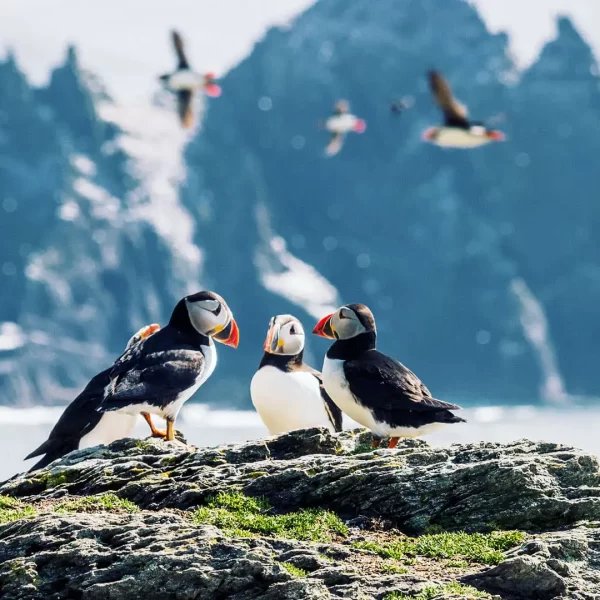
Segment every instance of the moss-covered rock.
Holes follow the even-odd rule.
[[[597,459],[576,449],[524,441],[507,444],[473,444],[434,449],[419,440],[401,442],[395,450],[371,450],[367,444],[369,435],[362,430],[334,435],[316,428],[255,442],[199,450],[176,441],[122,440],[111,445],[74,452],[39,472],[20,475],[0,485],[0,596],[9,600],[69,599],[114,600],[125,598],[145,600],[234,598],[240,600],[302,598],[406,599],[489,598],[491,593],[504,600],[592,599],[599,586],[597,549],[600,543],[600,478]]]

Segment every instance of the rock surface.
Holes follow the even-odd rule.
[[[600,527],[600,474],[597,458],[575,449],[547,443],[475,444],[432,449],[422,441],[404,441],[394,450],[368,450],[368,435],[360,430],[335,435],[315,429],[244,444],[202,450],[177,442],[129,439],[72,453],[41,471],[19,475],[0,485],[0,499],[33,508],[36,514],[0,525],[0,597],[8,599],[191,599],[318,598],[393,599],[470,598],[478,590],[506,600],[600,600]],[[266,535],[251,535],[232,529],[221,513],[213,524],[197,520],[198,510],[220,492],[243,493],[245,497],[264,497],[275,515],[305,509],[328,509],[350,525],[344,533],[334,533],[325,541]],[[494,566],[477,559],[460,560],[446,548],[402,557],[381,551],[412,535],[444,531],[488,532],[493,529],[524,530],[526,540],[502,555]],[[109,492],[136,512],[121,507],[62,509],[66,502]]]

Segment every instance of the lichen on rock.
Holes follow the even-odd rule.
[[[18,600],[77,598],[97,600],[172,598],[182,599],[335,598],[442,598],[497,597],[507,600],[597,599],[600,586],[598,571],[600,536],[600,476],[597,458],[573,448],[523,441],[506,444],[479,443],[433,449],[420,440],[402,441],[395,450],[368,450],[364,429],[334,434],[318,428],[251,442],[201,450],[179,442],[126,440],[69,454],[38,473],[23,473],[0,485],[0,497],[13,517],[0,526],[0,597]]]

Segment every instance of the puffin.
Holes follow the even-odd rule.
[[[414,98],[411,96],[405,96],[398,99],[391,103],[390,108],[391,113],[395,115],[400,115],[414,106]]]
[[[426,129],[423,134],[423,140],[437,145],[441,147],[460,148],[469,148],[481,146],[493,142],[505,141],[505,136],[500,130],[488,129],[482,121],[472,121],[467,118],[467,108],[455,99],[449,85],[439,72],[431,70],[428,74],[431,93],[444,114],[444,124],[439,127],[431,127]]]
[[[179,117],[184,128],[190,128],[193,123],[192,98],[194,91],[202,89],[209,97],[217,97],[221,95],[221,87],[215,83],[216,79],[214,73],[198,74],[191,69],[184,50],[183,40],[177,31],[172,31],[172,39],[178,63],[175,71],[159,77],[160,81],[169,89],[177,94],[178,108]]]
[[[305,333],[301,322],[291,314],[273,316],[270,321],[266,338],[263,346],[264,354],[258,368],[251,381],[251,396],[253,404],[270,434],[275,435],[295,430],[316,427],[324,427],[333,432],[342,431],[342,413],[324,389],[321,373],[304,363],[303,356],[305,341]]]
[[[103,400],[104,388],[109,384],[111,367],[96,375],[79,395],[67,406],[45,442],[27,456],[24,460],[44,455],[30,470],[30,472],[43,468],[55,460],[75,450],[102,444],[108,444],[118,439],[129,437],[135,425],[136,417],[129,415],[117,415],[113,413],[102,413],[97,410]],[[128,342],[125,353],[161,328],[158,324],[151,324],[140,329]],[[150,415],[146,413],[145,417],[154,435],[157,431],[152,423]]]
[[[395,448],[400,437],[411,438],[423,435],[443,425],[465,422],[462,418],[456,416],[450,411],[461,409],[457,405],[436,399],[416,375],[400,362],[376,350],[377,333],[374,316],[369,308],[362,304],[347,304],[319,321],[312,332],[316,335],[335,340],[326,353],[322,375],[325,389],[337,405],[345,414],[372,431],[374,448],[378,446],[383,438],[390,438],[389,448]]]
[[[175,436],[174,424],[182,406],[212,374],[217,364],[217,354],[214,341],[236,348],[239,342],[239,329],[227,304],[221,296],[211,291],[203,291],[183,297],[175,306],[168,324],[153,335],[133,347],[114,364],[109,375],[110,380],[104,391],[104,398],[98,410],[131,415],[150,413],[166,419],[166,440],[173,440]]]
[[[351,132],[364,133],[366,129],[366,123],[365,121],[350,113],[350,104],[345,100],[339,100],[335,105],[334,112],[324,123],[324,127],[330,134],[330,140],[325,150],[326,156],[333,156],[339,153],[343,144],[345,134]]]

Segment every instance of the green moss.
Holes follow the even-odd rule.
[[[36,514],[34,507],[28,504],[23,503],[11,497],[3,495],[0,495],[0,525],[8,523],[23,518],[32,516]]]
[[[373,449],[370,442],[362,442],[358,444],[357,444],[354,449],[348,454],[353,455],[361,454],[374,451],[373,450]]]
[[[453,582],[442,586],[428,586],[416,595],[408,595],[397,592],[390,592],[383,597],[383,600],[431,600],[441,595],[448,594],[455,596],[459,595],[463,598],[467,599],[478,598],[492,598],[489,594],[480,591],[472,587]]]
[[[95,496],[80,497],[62,502],[58,504],[54,507],[55,512],[61,513],[74,512],[98,512],[102,511],[115,512],[125,512],[132,513],[139,510],[138,506],[134,503],[126,499],[122,499],[112,493],[103,494]]]
[[[155,449],[155,446],[151,443],[145,440],[141,440],[136,441],[135,446],[137,449],[142,451],[153,450]]]
[[[517,531],[509,531],[507,532],[495,532],[488,534],[470,534],[462,532],[424,535],[416,538],[402,537],[394,541],[381,543],[368,541],[355,543],[354,547],[375,552],[384,558],[401,559],[408,557],[422,556],[447,559],[458,558],[476,563],[493,565],[501,562],[503,558],[503,552],[521,543],[525,537],[524,533]]]
[[[270,505],[265,499],[248,497],[238,492],[222,492],[208,499],[206,506],[198,508],[193,517],[194,521],[199,524],[210,524],[221,528],[227,535],[239,537],[250,537],[258,535],[264,535],[284,538],[325,542],[331,540],[333,534],[346,535],[348,530],[345,524],[332,512],[319,509],[306,509],[284,514],[274,514]]]
[[[394,574],[406,574],[408,571],[408,567],[402,566],[391,560],[389,560],[384,562],[381,566],[381,571],[385,573]]]
[[[455,568],[467,568],[469,565],[468,561],[462,560],[451,560],[446,563],[447,568],[448,567]]]
[[[289,563],[280,563],[283,568],[294,577],[304,577],[308,575],[308,572]]]
[[[268,474],[264,471],[254,471],[249,473],[248,472],[247,476],[252,479],[256,479]]]
[[[70,482],[76,479],[78,475],[78,471],[72,470],[64,470],[56,473],[46,472],[41,473],[39,477],[35,481],[45,484],[46,488],[53,488]]]

